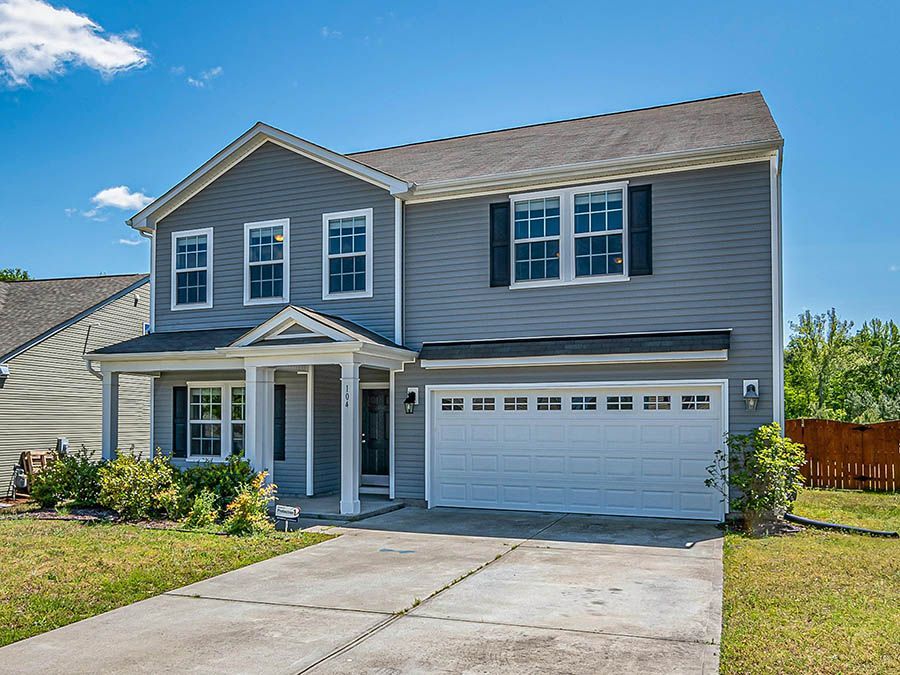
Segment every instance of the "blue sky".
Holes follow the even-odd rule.
[[[24,267],[37,277],[147,271],[149,249],[122,223],[144,196],[158,196],[259,119],[336,150],[348,151],[758,89],[763,92],[786,139],[784,184],[785,308],[788,319],[807,307],[820,312],[831,306],[858,322],[873,316],[900,319],[900,214],[892,207],[897,188],[900,40],[900,3],[599,3],[446,2],[438,3],[161,2],[57,0],[51,8],[31,0],[0,0],[0,267]],[[22,51],[38,35],[43,48]]]

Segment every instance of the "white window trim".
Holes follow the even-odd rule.
[[[339,212],[323,213],[322,218],[322,300],[336,300],[373,297],[373,208],[366,208]],[[366,238],[365,261],[366,287],[364,291],[342,292],[330,293],[329,276],[329,261],[331,257],[328,250],[328,239],[329,221],[344,218],[351,218],[365,216],[365,234]],[[343,257],[338,254],[333,257]]]
[[[179,311],[197,309],[209,309],[213,307],[213,227],[195,229],[172,232],[171,237],[170,279],[171,311]],[[177,271],[196,271],[204,268],[191,268],[187,270],[176,270],[176,263],[177,241],[181,238],[200,235],[207,235],[207,263],[206,267],[207,279],[207,300],[203,303],[177,304]]]
[[[628,267],[629,261],[628,222],[628,181],[578,186],[572,188],[515,194],[509,196],[510,208],[510,289],[591,284],[629,281]],[[623,273],[616,275],[604,275],[575,277],[575,266],[574,198],[577,194],[618,189],[623,191]],[[517,241],[515,237],[515,203],[519,201],[550,198],[560,198],[560,277],[556,279],[546,279],[522,281],[516,281],[515,270],[515,248]],[[542,237],[534,240],[548,240],[556,237]],[[523,238],[519,243],[524,243],[532,240]],[[589,236],[586,232],[583,236]]]
[[[245,407],[246,405],[246,382],[238,380],[233,381],[212,381],[186,382],[188,393],[188,405],[186,461],[191,462],[226,462],[232,453],[232,421],[231,416],[232,398],[231,389],[237,387],[245,387]],[[222,392],[221,447],[221,456],[197,455],[191,455],[191,427],[192,421],[190,412],[191,400],[191,390],[197,388],[208,388],[211,387],[221,388]],[[246,419],[238,422],[246,424]]]
[[[283,304],[289,303],[290,289],[290,218],[250,222],[244,224],[243,273],[243,302],[244,306]],[[279,297],[250,299],[250,263],[249,256],[250,234],[251,230],[261,228],[279,226],[283,228],[284,240],[282,244],[283,257],[281,262],[283,267],[283,294]],[[258,264],[270,264],[277,261],[265,261]]]

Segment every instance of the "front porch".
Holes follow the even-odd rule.
[[[255,471],[268,471],[270,480],[278,484],[281,504],[309,498],[303,513],[354,518],[383,508],[393,496],[393,413],[397,404],[392,374],[414,359],[416,354],[352,324],[302,308],[288,307],[267,321],[235,338],[235,330],[191,331],[191,340],[184,333],[152,334],[87,355],[89,369],[98,363],[103,385],[103,457],[112,459],[118,446],[118,380],[121,373],[140,374],[154,378],[151,414],[152,445],[184,467],[199,461],[223,461],[234,452],[242,451]],[[178,344],[189,344],[191,349],[173,350]]]

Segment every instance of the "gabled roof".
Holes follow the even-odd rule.
[[[323,342],[351,341],[396,348],[401,347],[386,338],[366,329],[351,321],[302,307],[288,306],[254,328],[246,327],[152,333],[93,351],[91,355],[120,355],[184,352],[200,352],[254,345],[276,346],[294,344],[319,344]],[[301,325],[310,332],[298,335],[288,332],[291,326]],[[286,333],[290,337],[272,338]]]
[[[760,92],[756,91],[641,109],[518,127],[347,154],[333,151],[261,122],[255,125],[170,190],[128,220],[128,224],[141,231],[152,231],[157,222],[265,143],[270,142],[374,184],[404,199],[424,198],[442,191],[447,195],[465,189],[508,186],[539,177],[581,179],[587,171],[596,175],[619,169],[674,164],[692,158],[778,149],[784,141]]]
[[[131,274],[8,282],[0,282],[0,363],[11,358],[56,332],[95,311],[109,302],[139,287],[148,281],[148,274]]]
[[[760,92],[756,91],[642,109],[532,125],[354,153],[347,156],[420,185],[457,179],[465,179],[594,162],[728,148],[738,149],[756,144],[781,145],[782,137]]]
[[[128,225],[142,231],[151,231],[156,220],[162,218],[196,194],[266,142],[271,142],[311,159],[379,186],[394,194],[405,193],[410,187],[407,182],[385,172],[264,123],[260,121],[176,185],[126,221]]]

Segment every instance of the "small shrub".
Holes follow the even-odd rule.
[[[137,457],[130,455],[122,455],[100,468],[100,504],[116,511],[124,518],[130,520],[148,518],[160,515],[174,517],[167,510],[179,502],[178,494],[181,489],[178,471],[171,465],[168,457],[160,454],[148,461],[142,461]]]
[[[227,507],[227,517],[224,523],[224,529],[228,534],[239,535],[260,534],[274,530],[274,525],[268,516],[268,506],[270,502],[274,501],[277,488],[274,484],[265,484],[267,472],[259,472],[248,485],[243,486],[236,497]]]
[[[100,488],[99,478],[100,464],[91,460],[89,451],[83,447],[79,450],[58,457],[43,470],[32,477],[31,486],[31,496],[44,507],[52,507],[64,503],[70,506],[93,506],[98,503]]]
[[[254,472],[247,461],[238,455],[231,455],[226,462],[205,462],[186,469],[182,474],[182,479],[187,495],[187,503],[205,490],[211,492],[215,498],[215,506],[218,518],[223,518],[226,513],[226,508],[238,495],[240,491],[254,479]]]
[[[215,494],[209,490],[204,489],[194,497],[187,515],[183,521],[186,527],[198,529],[212,528],[216,523],[218,519],[218,510],[216,504],[217,499]]]
[[[717,489],[725,496],[729,494],[728,487],[732,487],[730,503],[731,508],[743,513],[746,527],[749,531],[756,531],[759,525],[767,521],[780,520],[790,508],[802,484],[800,469],[805,460],[804,446],[781,435],[780,425],[774,423],[760,427],[749,434],[730,434],[726,436],[727,454],[720,450],[716,452],[716,462],[707,468],[711,478],[706,480],[706,484]]]

